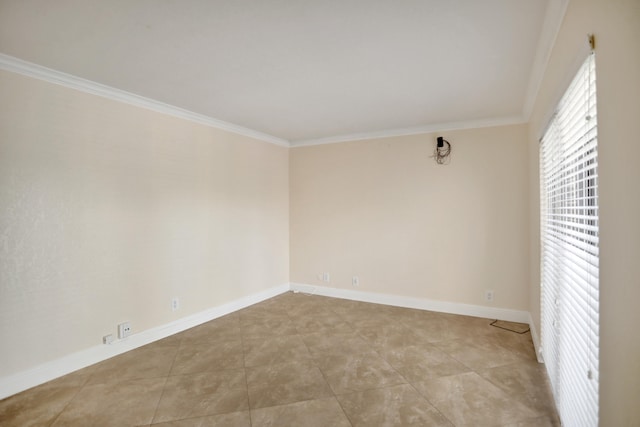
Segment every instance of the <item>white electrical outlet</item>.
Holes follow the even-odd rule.
[[[180,303],[178,298],[173,298],[172,301],[171,305],[172,311],[176,311],[179,310],[180,306]]]
[[[357,276],[353,276],[352,279],[352,286],[357,287],[359,286],[359,277]]]
[[[489,302],[493,302],[494,298],[494,291],[492,290],[486,290],[485,293],[485,301]]]
[[[330,276],[329,272],[325,272],[324,274],[323,272],[323,281],[326,282],[330,282]]]
[[[114,337],[113,339],[113,334],[109,334],[104,336],[103,337],[103,344],[112,344]]]
[[[118,325],[118,338],[121,339],[128,337],[131,333],[131,326],[130,322],[125,322]]]

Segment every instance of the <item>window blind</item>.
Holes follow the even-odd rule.
[[[541,226],[541,272],[542,352],[560,417],[564,426],[598,426],[599,276],[598,191],[597,122],[596,95],[595,54],[591,52],[561,100],[541,141],[540,150]]]

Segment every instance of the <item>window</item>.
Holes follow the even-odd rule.
[[[599,247],[598,220],[598,176],[595,54],[591,52],[561,100],[541,141],[540,151],[541,205],[541,264],[542,352],[562,423],[566,426],[597,426],[598,422]]]

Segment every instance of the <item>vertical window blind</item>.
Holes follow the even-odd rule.
[[[541,272],[542,352],[560,417],[564,426],[598,426],[599,284],[598,182],[597,131],[595,53],[591,52],[561,100],[541,141],[540,150],[541,208]]]

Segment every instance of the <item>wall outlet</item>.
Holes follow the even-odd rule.
[[[357,276],[353,276],[352,279],[352,286],[357,287],[359,286],[359,277]]]
[[[131,333],[131,326],[130,322],[125,322],[118,325],[118,338],[121,339],[128,337]]]
[[[494,298],[494,291],[492,290],[486,290],[485,293],[485,301],[489,302],[493,302]]]
[[[329,272],[325,272],[324,274],[323,272],[323,281],[326,282],[330,282],[330,276]]]
[[[180,306],[180,303],[178,298],[173,298],[172,301],[171,305],[172,311],[176,311],[179,310]]]
[[[103,336],[103,344],[108,344],[106,345],[112,344],[113,340],[114,340],[113,335],[114,334],[110,334]]]

